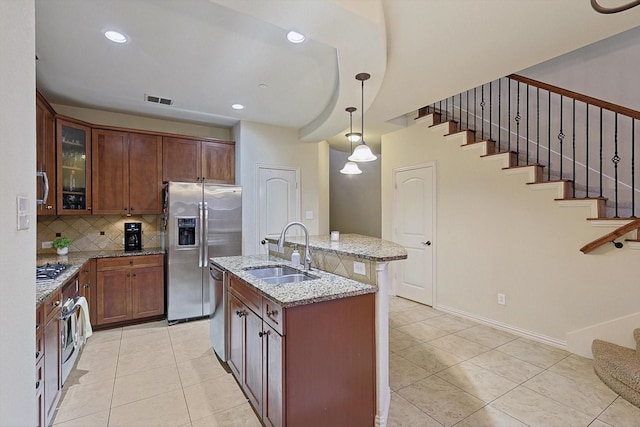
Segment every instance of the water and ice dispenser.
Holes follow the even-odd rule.
[[[178,247],[191,246],[196,246],[196,220],[195,216],[190,218],[177,218],[177,225]]]

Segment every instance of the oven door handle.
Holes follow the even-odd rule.
[[[63,321],[67,320],[67,319],[73,315],[78,311],[80,307],[79,305],[76,305],[70,310],[62,313],[60,319]]]

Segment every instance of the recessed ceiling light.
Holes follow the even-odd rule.
[[[287,39],[292,43],[298,44],[304,42],[306,38],[304,35],[295,31],[292,30],[287,33]]]
[[[240,104],[233,104],[231,107],[236,110],[243,110],[245,108],[244,105]]]
[[[107,30],[104,34],[106,38],[113,42],[118,43],[126,43],[127,41],[127,37],[123,34],[117,31],[111,30]]]
[[[261,89],[266,89],[268,87],[267,84],[262,83],[257,86]]]

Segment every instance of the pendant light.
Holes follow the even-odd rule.
[[[348,161],[340,172],[341,173],[350,175],[357,174],[361,174],[362,172],[356,163],[352,161]],[[359,134],[353,132],[352,127],[352,113],[357,109],[354,107],[348,107],[345,109],[350,115],[350,132],[346,134],[347,138],[351,145],[351,152],[353,143],[360,139],[359,138],[355,140],[354,136],[359,135]]]
[[[364,140],[364,82],[370,78],[370,74],[366,73],[360,73],[355,76],[356,80],[361,81],[362,104],[361,123],[361,129],[362,139],[359,145],[355,149],[352,154],[348,159],[348,160],[356,162],[367,162],[376,160],[377,158],[372,152],[370,148],[366,144]]]

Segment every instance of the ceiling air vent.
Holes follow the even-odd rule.
[[[161,97],[150,95],[145,95],[145,100],[148,102],[159,104],[167,105],[171,105],[173,104],[173,100],[168,98]]]

